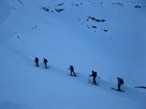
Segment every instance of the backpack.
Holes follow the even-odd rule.
[[[35,58],[35,62],[38,63],[39,60],[36,56]]]
[[[120,79],[120,83],[123,84],[124,84],[124,81],[121,77]]]
[[[96,77],[97,76],[97,72],[94,71],[92,75],[94,76],[92,77]]]
[[[49,61],[48,60],[44,58],[44,62],[45,64]]]
[[[70,70],[73,71],[74,69],[74,68],[71,64],[70,66]]]

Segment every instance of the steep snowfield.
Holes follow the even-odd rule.
[[[62,0],[58,1],[40,0],[31,1],[29,0],[1,0],[0,3],[0,60],[0,109],[81,109],[92,109],[96,108],[105,109],[146,109],[146,89],[133,88],[136,86],[146,86],[146,76],[145,72],[146,58],[146,41],[145,36],[146,20],[145,22],[146,14],[145,12],[146,8],[146,4],[144,0],[127,1],[119,0],[98,0],[86,0],[88,1],[80,0]],[[96,79],[101,86],[95,86],[88,83],[89,75],[92,70],[96,70],[100,78]],[[125,82],[124,86],[122,88],[126,92],[122,93],[111,90],[111,87],[117,87],[117,76],[124,78]],[[71,77],[67,75],[69,72],[68,68],[70,64],[74,65],[78,77]],[[34,67],[34,59],[36,55],[40,60],[40,67]],[[48,59],[49,69],[45,69],[42,63],[44,57]]]

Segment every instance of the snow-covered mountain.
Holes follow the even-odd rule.
[[[146,67],[146,30],[145,32],[146,24],[146,4],[145,0],[96,0],[41,0],[0,0],[0,7],[0,62],[0,109],[81,109],[93,109],[97,108],[104,109],[146,109],[146,90],[143,88],[134,88],[137,86],[146,86],[146,73],[145,75]],[[88,83],[89,76],[92,70],[97,71],[98,76],[97,81],[100,86],[95,86]],[[123,93],[111,90],[111,86],[117,88],[117,77],[122,77],[126,83],[121,87],[125,92]],[[74,65],[77,77],[71,77],[67,75],[70,71],[68,69],[70,65]],[[48,58],[49,69],[45,69],[43,63],[43,58]],[[35,56],[39,58],[40,67],[35,67],[34,60]]]

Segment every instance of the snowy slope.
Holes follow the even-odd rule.
[[[146,94],[144,89],[136,89],[135,86],[146,86],[145,71],[146,56],[145,45],[146,41],[144,36],[146,35],[145,29],[146,25],[145,16],[146,4],[144,0],[127,1],[119,0],[104,0],[100,1],[94,0],[80,0],[75,1],[69,0],[52,1],[46,0],[37,0],[33,1],[27,0],[0,0],[0,30],[1,28],[0,37],[0,61],[1,59],[0,68],[0,109],[59,109],[57,108],[64,109],[92,109],[97,108],[106,109],[110,108],[115,109],[145,109]],[[88,84],[89,75],[92,70],[96,70],[101,79],[96,79],[100,85],[100,87]],[[112,87],[117,87],[117,76],[125,78],[125,85],[121,88],[126,91],[123,93],[117,92],[110,89]],[[74,65],[78,77],[73,77],[67,76],[68,68],[70,64]],[[44,57],[48,59],[49,69],[44,69],[42,62]],[[36,55],[40,60],[40,67],[36,68],[34,65],[34,58]]]

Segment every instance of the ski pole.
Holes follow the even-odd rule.
[[[90,77],[89,75],[88,82],[90,83],[91,82]]]

